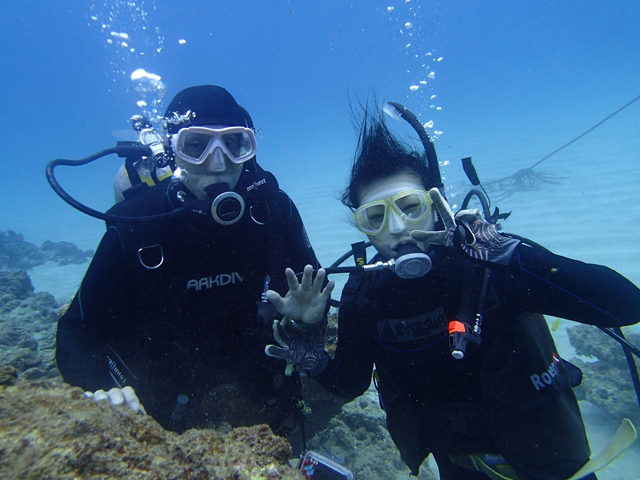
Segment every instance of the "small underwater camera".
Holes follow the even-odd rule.
[[[353,474],[350,470],[343,466],[337,461],[325,455],[311,451],[306,451],[301,456],[297,467],[305,479],[314,480],[354,480]]]

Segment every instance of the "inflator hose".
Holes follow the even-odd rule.
[[[166,213],[142,217],[126,217],[107,214],[90,208],[76,200],[62,188],[55,177],[54,170],[56,166],[81,166],[111,154],[116,154],[120,157],[128,157],[133,155],[144,156],[149,154],[149,148],[145,145],[140,144],[136,142],[118,142],[116,147],[106,149],[79,160],[58,159],[50,161],[46,167],[46,177],[53,190],[67,203],[78,210],[90,216],[109,222],[140,222],[161,220],[185,214],[187,209],[180,208]]]

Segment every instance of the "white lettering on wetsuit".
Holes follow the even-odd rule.
[[[556,366],[561,360],[555,352],[551,355],[553,356],[553,360],[546,371],[541,374],[534,374],[529,377],[537,391],[543,389],[552,384],[554,380],[558,375],[558,371]]]
[[[253,184],[246,187],[246,191],[248,192],[257,188],[262,185],[266,184],[266,179],[262,179],[262,180],[255,182],[253,182]]]
[[[192,279],[187,282],[187,290],[192,288],[198,291],[205,289],[210,289],[224,286],[238,282],[243,282],[243,278],[237,271],[229,274],[219,274],[214,277],[206,277],[199,279]]]

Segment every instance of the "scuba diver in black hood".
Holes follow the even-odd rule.
[[[255,158],[257,144],[250,116],[225,89],[217,86],[195,86],[179,92],[166,109],[163,131],[148,150],[155,169],[172,171],[170,178],[155,178],[154,187],[136,177],[136,169],[127,168],[127,182],[131,188],[122,192],[124,199],[105,214],[83,209],[107,221],[107,230],[68,311],[58,320],[56,360],[64,381],[91,391],[114,388],[116,393],[124,391],[127,404],[132,386],[145,410],[167,428],[180,431],[193,427],[235,426],[268,423],[276,433],[284,433],[293,426],[299,387],[298,381],[282,376],[280,362],[265,357],[262,351],[272,336],[271,324],[277,313],[263,296],[268,287],[284,293],[287,286],[283,271],[286,265],[319,267],[295,204],[279,187],[273,175],[261,169]],[[53,166],[73,161],[54,161],[47,171],[53,187],[66,200],[53,176]]]
[[[342,294],[338,315],[338,343],[333,359],[324,352],[322,311],[329,295],[320,282],[312,280],[312,267],[306,267],[300,282],[291,268],[286,270],[290,290],[284,298],[275,291],[266,294],[286,319],[273,324],[276,344],[265,348],[266,355],[295,364],[335,395],[352,399],[367,391],[373,375],[389,431],[405,462],[415,476],[429,453],[434,455],[442,480],[510,479],[537,480],[596,479],[593,469],[586,468],[573,477],[589,461],[590,451],[581,414],[572,387],[579,383],[581,371],[559,357],[543,313],[597,326],[617,328],[637,322],[640,309],[640,289],[611,269],[558,256],[517,236],[498,233],[498,226],[484,219],[479,210],[464,209],[454,215],[444,197],[433,146],[427,136],[424,155],[412,150],[393,136],[380,116],[365,112],[350,181],[343,195],[343,203],[354,211],[354,221],[378,252],[368,264],[362,255],[356,255],[356,267],[338,267],[353,270]],[[402,273],[378,266],[395,266],[409,253],[413,266]],[[413,116],[395,103],[401,115]]]

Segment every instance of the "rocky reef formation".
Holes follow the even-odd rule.
[[[237,428],[225,434],[211,430],[189,430],[181,435],[165,430],[150,417],[135,412],[124,406],[113,406],[106,402],[97,403],[85,397],[81,389],[54,382],[27,382],[18,380],[15,370],[4,367],[0,373],[0,478],[43,479],[103,479],[108,478],[131,479],[231,479],[246,480],[261,479],[270,480],[303,478],[287,463],[292,449],[283,438],[275,436],[266,425]]]
[[[22,379],[60,379],[55,362],[55,334],[59,307],[53,296],[45,292],[34,293],[34,288],[28,274],[23,270],[0,271],[0,365],[12,365]]]
[[[577,358],[571,359],[571,363],[579,367],[583,372],[583,380],[581,385],[574,389],[579,400],[586,400],[609,411],[617,419],[628,418],[636,425],[640,425],[640,409],[629,372],[629,367],[621,346],[617,342],[595,327],[581,324],[567,329],[570,341],[580,355],[597,359],[597,361],[589,362]],[[626,338],[637,347],[640,343],[640,335],[635,333],[628,333]]]
[[[371,389],[362,396],[349,403],[344,405],[340,414],[331,419],[328,428],[316,434],[309,442],[309,449],[326,453],[342,462],[351,469],[356,479],[368,479],[405,480],[409,477],[410,471],[400,458],[400,454],[393,442],[386,428],[386,415],[379,405],[376,391]],[[431,471],[425,460],[418,477],[411,477],[421,480],[433,480],[439,477]]]
[[[106,404],[97,404],[84,398],[80,390],[63,384],[55,363],[55,334],[60,308],[53,296],[45,292],[36,293],[26,269],[52,260],[62,264],[85,261],[92,252],[80,252],[74,245],[68,251],[46,241],[41,249],[24,241],[22,236],[13,232],[0,232],[0,365],[11,366],[0,372],[0,409],[0,478],[174,478],[213,479],[217,478],[258,479],[301,478],[287,463],[292,451],[291,445],[264,426],[215,431],[205,429],[187,431],[181,435],[164,430],[152,418]],[[314,381],[303,377],[304,402],[311,412],[305,424],[309,447],[342,459],[358,478],[394,480],[407,478],[409,471],[402,461],[385,427],[385,416],[373,391],[347,404],[340,398],[330,396]],[[337,338],[337,318],[332,314],[327,330],[326,350],[333,355]],[[291,438],[296,456],[301,447],[301,434],[293,432]],[[418,479],[436,478],[425,464]]]
[[[75,244],[68,242],[57,242],[45,241],[41,247],[26,241],[22,235],[10,230],[4,232],[0,230],[0,269],[4,270],[11,269],[21,269],[25,270],[44,263],[48,261],[52,261],[56,262],[60,265],[75,264],[83,264],[93,256],[93,251],[88,250],[86,251],[80,250]]]

